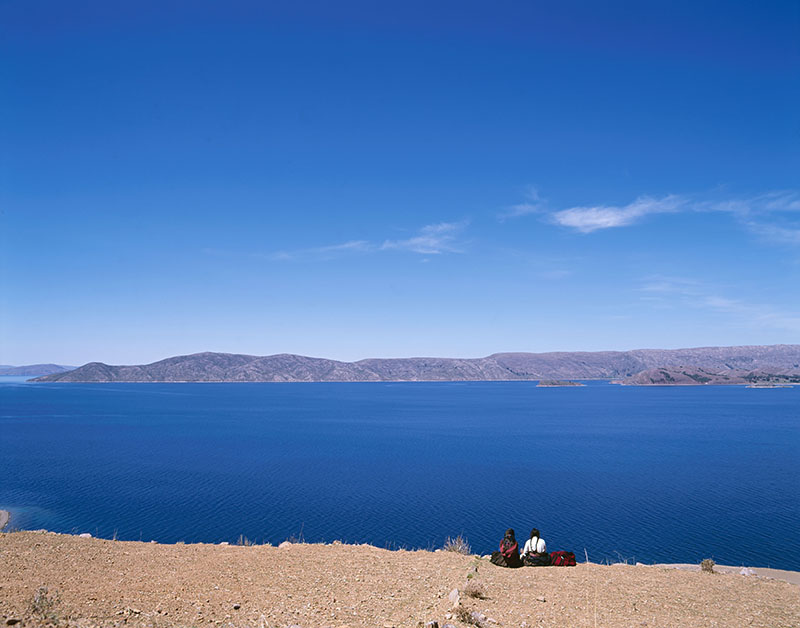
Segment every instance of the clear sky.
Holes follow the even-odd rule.
[[[340,359],[434,355],[474,357],[501,351],[595,350],[800,342],[800,3],[792,2],[714,2],[302,1],[0,0],[0,363],[138,363],[204,350],[264,354],[287,352]]]

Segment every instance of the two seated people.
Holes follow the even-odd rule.
[[[550,560],[545,541],[541,538],[539,530],[534,528],[524,546],[522,554],[520,555],[518,544],[515,538],[514,529],[508,529],[500,545],[500,550],[492,553],[491,562],[496,565],[503,567],[544,566],[550,565]]]

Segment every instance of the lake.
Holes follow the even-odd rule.
[[[550,550],[567,549],[593,561],[694,562],[709,558],[724,564],[800,569],[800,389],[749,389],[742,387],[638,388],[589,381],[585,387],[539,388],[528,382],[434,383],[196,384],[30,384],[7,377],[0,386],[0,507],[11,511],[14,528],[91,533],[100,537],[165,542],[236,542],[241,534],[253,541],[277,543],[292,537],[314,542],[340,540],[392,548],[438,548],[448,536],[465,535],[475,552],[490,553],[510,526],[523,541],[533,526],[540,528]]]

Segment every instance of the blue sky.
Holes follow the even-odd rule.
[[[796,2],[286,2],[0,1],[0,265],[0,363],[136,363],[205,350],[265,354],[288,352],[341,359],[428,355],[473,357],[500,351],[592,350],[800,342],[800,11]]]

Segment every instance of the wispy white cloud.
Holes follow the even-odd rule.
[[[509,206],[507,209],[500,213],[498,217],[502,220],[533,214],[543,213],[545,209],[543,205],[539,203],[534,203],[526,202]]]
[[[786,312],[768,305],[749,303],[745,301],[710,295],[702,301],[706,307],[722,312],[738,316],[744,319],[750,326],[776,328],[790,331],[796,333],[800,333],[800,313]]]
[[[679,211],[686,205],[686,200],[673,194],[659,199],[645,196],[639,198],[625,206],[610,206],[604,205],[575,207],[555,212],[551,216],[552,220],[557,224],[575,229],[583,233],[589,233],[597,230],[631,225],[648,214],[667,213]]]
[[[589,233],[599,230],[634,225],[648,215],[655,214],[685,212],[719,212],[731,214],[746,229],[758,236],[771,242],[794,245],[800,245],[800,221],[796,216],[800,211],[800,192],[792,190],[771,192],[746,198],[709,199],[692,196],[669,195],[659,198],[643,196],[625,206],[599,205],[574,207],[549,213],[548,218],[553,223],[585,233]]]
[[[751,220],[744,223],[747,228],[755,234],[771,242],[793,245],[800,245],[800,224],[795,227],[782,226],[778,224],[769,224],[764,222]]]
[[[324,261],[348,255],[369,254],[393,250],[410,252],[425,255],[434,255],[463,252],[466,242],[461,240],[461,236],[468,222],[443,222],[422,227],[414,236],[405,239],[387,240],[380,243],[363,240],[353,240],[325,246],[281,251],[265,254],[252,254],[255,256],[273,261]]]
[[[387,240],[380,246],[380,250],[404,250],[427,255],[435,255],[445,253],[463,253],[463,243],[459,238],[467,223],[465,222],[447,223],[446,222],[424,226],[418,234],[408,239],[392,240]]]
[[[650,276],[643,281],[640,290],[643,294],[641,300],[659,307],[668,306],[671,301],[673,306],[684,308],[688,307],[710,310],[731,316],[740,323],[749,327],[778,329],[800,334],[800,313],[786,310],[767,304],[750,302],[740,299],[731,298],[720,293],[720,290],[706,285],[694,279],[676,277]]]
[[[290,251],[279,251],[263,256],[273,260],[280,261],[304,260],[313,259],[329,259],[336,256],[349,253],[367,253],[377,249],[375,246],[367,241],[363,240],[351,240],[343,243],[319,247],[315,247]]]
[[[498,219],[501,221],[532,214],[538,214],[546,211],[546,202],[540,196],[538,188],[534,186],[529,186],[526,193],[526,201],[521,203],[510,206],[498,214]]]

